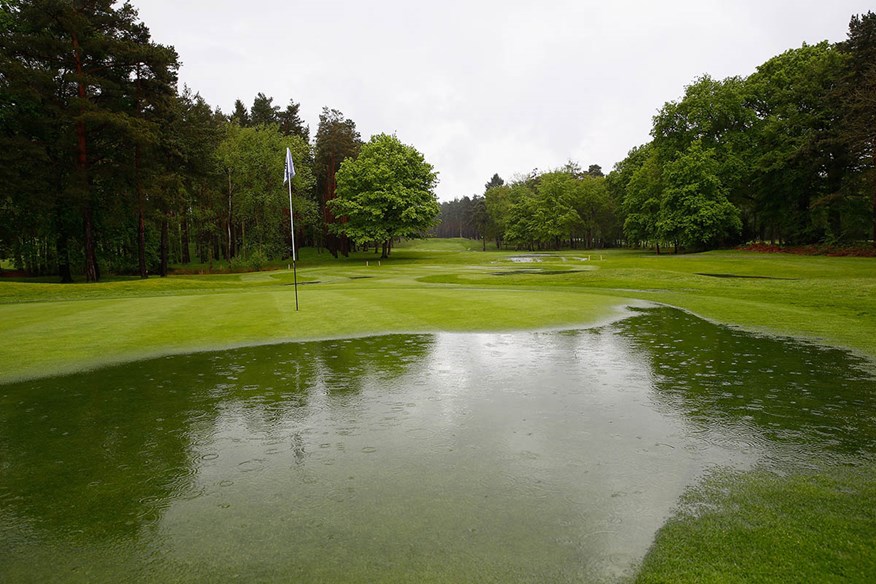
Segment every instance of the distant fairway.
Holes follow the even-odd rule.
[[[287,340],[357,336],[386,332],[493,331],[588,326],[617,316],[625,305],[642,300],[664,303],[687,309],[703,317],[760,331],[810,338],[876,355],[876,263],[873,259],[784,256],[731,251],[675,256],[621,250],[545,252],[532,257],[528,252],[481,250],[479,241],[434,239],[407,243],[394,250],[391,259],[380,262],[368,251],[340,260],[306,249],[298,267],[301,311],[295,313],[291,270],[252,273],[117,279],[101,283],[65,285],[27,281],[0,281],[0,317],[4,336],[0,351],[0,381],[58,373],[150,356]]]

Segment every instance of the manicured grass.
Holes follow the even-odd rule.
[[[683,500],[680,512],[661,529],[636,581],[642,584],[669,583],[818,582],[873,582],[876,577],[876,481],[871,464],[861,468],[837,466],[817,472],[799,472],[783,476],[762,470],[745,473],[717,472],[700,486],[690,490]]]
[[[301,311],[295,313],[291,271],[116,279],[96,284],[62,285],[46,282],[0,280],[0,382],[59,373],[147,356],[288,340],[374,334],[384,332],[475,331],[586,326],[614,316],[629,302],[645,300],[681,307],[709,319],[771,333],[811,338],[876,357],[876,259],[813,257],[731,251],[675,256],[622,250],[553,252],[523,259],[527,252],[481,251],[481,243],[462,240],[430,240],[401,245],[383,262],[371,252],[340,259],[305,249],[298,266]],[[842,467],[782,476],[767,472],[718,474],[690,492],[677,515],[660,532],[638,578],[643,582],[873,581],[876,492],[872,463],[855,468]]]
[[[573,261],[571,257],[583,255],[560,252],[535,264],[522,265],[510,273],[493,270],[453,272],[420,278],[423,282],[486,286],[572,286],[592,293],[656,301],[689,310],[705,318],[758,331],[803,337],[876,355],[876,261],[872,258],[838,258],[728,251],[678,256],[645,254],[637,252],[610,250],[591,254],[589,262]],[[536,267],[550,274],[527,271]]]
[[[63,285],[45,282],[0,280],[0,317],[4,336],[0,349],[0,381],[67,372],[80,368],[162,354],[295,339],[338,337],[386,332],[477,331],[584,326],[609,318],[628,302],[640,300],[660,302],[688,309],[706,318],[768,332],[814,338],[876,356],[876,260],[868,258],[834,258],[723,252],[676,256],[617,250],[594,252],[553,252],[524,259],[526,252],[481,252],[479,242],[463,240],[428,240],[400,245],[386,261],[367,251],[337,260],[327,254],[305,249],[298,266],[300,311],[295,313],[291,271],[138,278],[118,278],[96,284]]]

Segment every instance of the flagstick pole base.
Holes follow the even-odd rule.
[[[295,295],[295,306],[296,312],[299,311],[298,291],[297,284],[297,274],[296,263],[293,259],[292,268],[293,266],[293,276]]]

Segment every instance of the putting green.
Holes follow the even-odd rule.
[[[614,317],[626,304],[649,301],[681,307],[706,318],[759,331],[801,337],[876,355],[876,261],[869,258],[804,257],[736,252],[716,252],[676,256],[621,250],[541,253],[478,251],[478,242],[459,240],[426,240],[400,246],[389,260],[380,261],[372,252],[339,259],[305,249],[298,267],[300,311],[294,311],[293,272],[283,269],[259,273],[198,275],[148,279],[122,278],[96,284],[65,285],[33,281],[0,281],[0,318],[4,337],[0,350],[0,382],[64,372],[157,355],[290,340],[357,336],[390,332],[486,331],[582,327]]]
[[[0,306],[6,340],[2,348],[3,371],[0,380],[64,373],[91,367],[152,356],[244,345],[305,339],[350,337],[385,332],[471,331],[566,327],[593,324],[620,312],[624,300],[572,290],[491,290],[487,289],[360,287],[350,290],[302,286],[300,293],[301,309],[296,313],[291,287],[278,285],[218,294],[182,295],[26,303]]]

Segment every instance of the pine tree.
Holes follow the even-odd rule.
[[[338,236],[328,227],[336,221],[331,207],[327,203],[336,197],[336,185],[335,176],[342,162],[346,159],[358,155],[362,142],[354,122],[345,118],[341,111],[324,107],[320,116],[320,121],[316,136],[314,168],[320,209],[323,216],[325,246],[336,257],[339,252],[345,255],[349,252],[349,244],[345,235]]]
[[[4,27],[0,33],[0,76],[9,95],[19,96],[6,103],[5,119],[13,120],[3,134],[3,141],[20,141],[27,133],[40,135],[35,158],[49,163],[33,170],[43,183],[52,185],[52,211],[59,270],[64,281],[70,281],[69,244],[76,239],[75,231],[81,229],[82,254],[86,281],[99,280],[98,243],[101,228],[118,216],[117,193],[127,191],[125,183],[138,180],[136,146],[157,142],[155,118],[162,99],[175,91],[177,58],[173,48],[152,44],[147,27],[137,20],[137,12],[128,2],[117,6],[109,0],[70,3],[63,0],[9,0],[3,4]],[[20,182],[27,169],[15,165],[16,181]],[[135,144],[133,159],[130,144]]]

